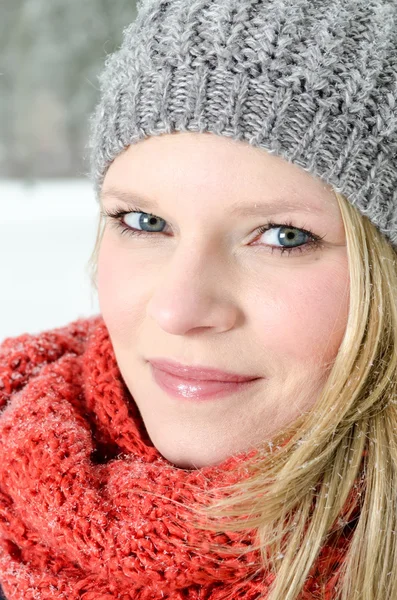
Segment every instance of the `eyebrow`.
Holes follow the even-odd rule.
[[[270,214],[278,214],[284,212],[314,212],[322,214],[326,211],[320,206],[311,204],[297,204],[287,200],[285,196],[281,196],[270,202],[262,203],[257,202],[249,203],[235,202],[228,210],[229,214],[236,216],[252,216]],[[110,198],[114,198],[127,204],[132,203],[138,204],[140,208],[149,211],[160,209],[156,201],[141,194],[112,187],[101,193],[101,201]]]

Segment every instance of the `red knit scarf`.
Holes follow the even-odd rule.
[[[231,457],[220,465],[193,470],[180,469],[162,457],[149,439],[137,408],[120,374],[106,327],[101,316],[77,320],[67,326],[38,334],[6,339],[0,347],[0,581],[7,600],[59,599],[110,600],[183,600],[256,599],[265,595],[274,577],[257,569],[260,562],[259,554],[250,553],[244,556],[217,556],[208,550],[208,541],[241,546],[242,534],[231,532],[219,539],[215,534],[193,528],[191,512],[184,508],[209,487],[232,483],[231,469],[241,464],[243,478],[246,453]],[[343,539],[337,549],[324,548],[305,589],[304,598],[332,598],[333,581],[317,596],[318,579],[327,567],[336,567],[342,561],[345,548]],[[184,542],[198,543],[201,550],[193,552]],[[252,543],[251,533],[244,539]]]

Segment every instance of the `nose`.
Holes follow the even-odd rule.
[[[157,282],[147,306],[147,315],[156,321],[163,330],[173,335],[185,335],[192,330],[203,328],[210,328],[217,332],[226,331],[234,327],[238,316],[238,307],[236,303],[236,290],[225,258],[209,251],[201,251],[192,245],[187,249],[181,245],[174,253],[165,267]]]

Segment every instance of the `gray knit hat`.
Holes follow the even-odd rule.
[[[397,0],[140,0],[136,20],[126,28],[121,49],[107,57],[104,69],[100,76],[101,97],[90,121],[91,176],[98,201],[103,179],[110,164],[125,148],[145,137],[178,131],[211,132],[247,142],[284,158],[330,184],[370,219],[393,244],[397,244]]]

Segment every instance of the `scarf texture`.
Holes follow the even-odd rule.
[[[181,469],[162,457],[149,438],[137,407],[121,376],[106,326],[101,315],[79,319],[61,328],[6,339],[0,346],[0,583],[7,600],[45,600],[50,599],[119,600],[215,600],[264,598],[275,576],[261,569],[259,551],[237,556],[216,554],[208,548],[209,541],[239,547],[254,542],[254,532],[218,534],[194,528],[188,504],[204,502],[204,492],[237,481],[236,466],[241,480],[245,476],[244,463],[254,453],[243,453],[229,458],[220,465],[193,470]],[[347,550],[347,537],[342,536],[336,547],[324,546],[304,588],[302,599],[331,599],[337,571]],[[328,571],[333,573],[326,585],[318,583]],[[185,542],[193,542],[199,549],[192,551]]]

